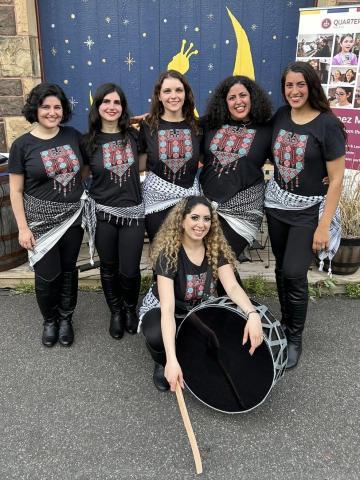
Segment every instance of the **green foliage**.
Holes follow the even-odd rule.
[[[153,282],[153,279],[151,275],[141,276],[141,281],[140,294],[146,294]]]
[[[308,288],[309,292],[309,295],[311,300],[315,300],[315,298],[320,298],[324,296],[334,296],[335,292],[336,285],[337,283],[335,279],[331,279],[330,278],[323,280],[319,281],[314,284],[309,284]]]
[[[29,282],[21,282],[20,284],[15,287],[15,291],[20,294],[32,294],[35,292],[35,288],[33,283]]]
[[[272,297],[277,295],[277,291],[275,286],[266,281],[262,276],[254,276],[243,280],[243,284],[246,291],[248,295],[259,297]]]
[[[345,293],[348,297],[352,298],[356,298],[359,299],[360,297],[360,283],[357,283],[353,284],[349,284],[345,285]]]

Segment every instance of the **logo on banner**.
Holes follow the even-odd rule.
[[[332,23],[330,19],[329,18],[325,18],[321,23],[322,28],[327,29],[331,26]]]

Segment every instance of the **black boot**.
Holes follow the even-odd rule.
[[[116,265],[100,264],[100,273],[102,286],[106,301],[111,312],[109,332],[112,337],[116,339],[121,339],[124,334],[124,315],[121,298],[119,291],[119,279]]]
[[[161,392],[165,392],[169,390],[170,386],[164,375],[164,366],[166,362],[166,356],[165,351],[155,351],[146,341],[146,346],[152,357],[155,363],[154,368],[153,377],[153,381],[156,388]]]
[[[297,364],[302,351],[302,334],[304,327],[306,318],[308,302],[308,289],[307,276],[295,278],[285,278],[284,283],[287,294],[288,320],[286,333],[288,341],[288,360],[286,368],[287,369],[295,368]]]
[[[136,277],[127,277],[123,275],[120,275],[120,286],[124,301],[123,303],[124,307],[125,315],[125,328],[128,333],[133,334],[137,333],[137,328],[139,320],[137,314],[136,309],[139,295],[141,280],[140,272]]]
[[[78,270],[61,273],[62,281],[60,289],[59,318],[59,343],[63,346],[71,346],[74,340],[74,333],[72,323],[72,317],[77,303],[78,289]]]
[[[35,274],[35,290],[37,302],[44,320],[43,327],[42,342],[44,346],[51,347],[57,343],[58,339],[58,315],[59,285],[59,279],[60,275],[52,281],[46,281]]]
[[[281,269],[275,268],[275,275],[278,294],[279,301],[281,309],[281,324],[284,330],[286,330],[286,328],[288,321],[288,315],[287,296],[284,281],[283,273]]]

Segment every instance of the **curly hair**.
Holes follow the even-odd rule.
[[[125,138],[130,125],[130,114],[126,97],[122,89],[116,83],[105,83],[98,87],[94,95],[88,118],[88,131],[84,138],[85,144],[88,151],[91,154],[97,150],[98,146],[96,142],[96,135],[100,133],[102,128],[102,120],[99,111],[99,107],[102,103],[106,95],[115,92],[119,95],[121,104],[122,112],[120,117],[118,120],[118,125],[119,131],[125,135]]]
[[[235,255],[224,237],[217,214],[207,199],[202,196],[191,196],[180,201],[169,213],[163,223],[154,240],[151,250],[150,258],[154,267],[160,255],[163,255],[168,262],[170,267],[176,269],[178,262],[178,256],[182,243],[182,223],[186,215],[190,213],[194,207],[200,204],[204,205],[209,208],[211,219],[211,224],[210,229],[204,239],[204,243],[209,264],[211,267],[214,280],[218,278],[218,265],[220,254],[225,257],[235,270],[236,266],[236,260]]]
[[[291,72],[302,74],[308,87],[308,101],[311,107],[316,110],[323,113],[326,112],[333,116],[337,121],[342,131],[344,138],[347,139],[346,131],[344,125],[332,111],[323,89],[319,78],[312,66],[309,63],[301,61],[297,61],[289,64],[284,71],[281,78],[281,89],[284,100],[288,103],[285,93],[286,76]]]
[[[265,92],[256,82],[245,76],[229,76],[222,81],[216,88],[208,102],[205,114],[206,120],[210,128],[217,129],[231,120],[231,118],[226,101],[229,90],[236,84],[243,85],[248,91],[250,95],[251,108],[250,113],[250,119],[258,125],[264,124],[271,118],[272,110],[272,106],[268,96]]]
[[[53,96],[59,99],[61,103],[63,112],[61,123],[65,123],[71,118],[72,112],[70,103],[61,87],[56,84],[42,82],[33,88],[28,95],[24,106],[21,112],[29,123],[34,123],[38,121],[38,109],[43,103],[46,97]]]
[[[182,109],[183,115],[191,130],[197,135],[201,133],[198,120],[195,116],[194,112],[195,106],[195,102],[193,93],[189,83],[185,77],[180,73],[174,70],[169,70],[161,73],[154,87],[154,90],[152,95],[150,112],[144,121],[149,125],[152,132],[156,131],[159,127],[159,122],[161,117],[164,113],[164,108],[162,102],[160,102],[159,97],[162,85],[165,79],[172,78],[179,80],[183,84],[185,92],[185,100]]]

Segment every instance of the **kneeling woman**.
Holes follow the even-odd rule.
[[[85,138],[89,165],[93,177],[89,192],[93,201],[92,230],[96,227],[95,242],[100,259],[101,282],[107,303],[111,312],[110,327],[110,335],[114,338],[121,339],[125,329],[132,334],[136,333],[138,320],[136,313],[136,308],[140,286],[140,264],[144,235],[144,208],[142,203],[137,152],[137,131],[131,127],[126,97],[120,87],[112,83],[102,85],[96,90],[89,116],[89,132]]]
[[[161,391],[174,390],[177,382],[183,387],[182,370],[177,360],[175,346],[175,334],[180,321],[191,307],[199,303],[209,295],[213,295],[215,291],[216,281],[219,278],[231,300],[247,313],[248,321],[245,328],[243,344],[250,338],[251,344],[251,355],[262,342],[262,328],[260,318],[247,296],[237,282],[234,274],[235,258],[221,231],[218,218],[211,205],[204,197],[192,196],[183,200],[174,207],[165,220],[154,241],[152,252],[152,259],[157,278],[157,282],[145,297],[140,312],[143,332],[146,338],[147,346],[155,362],[154,379],[155,386]]]

